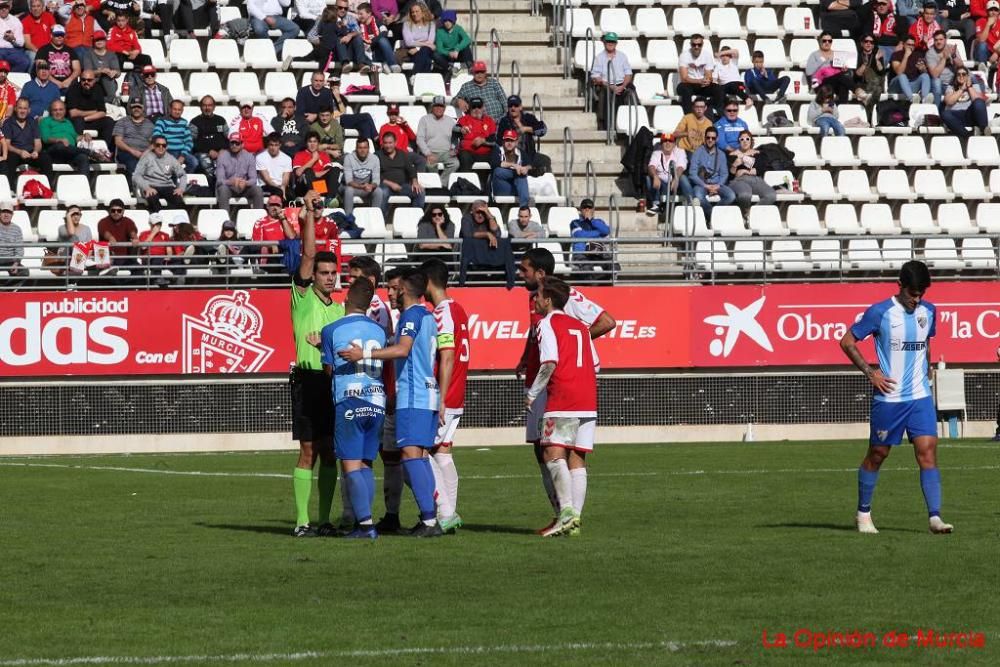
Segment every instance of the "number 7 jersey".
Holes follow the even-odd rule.
[[[444,399],[445,408],[460,414],[464,407],[468,371],[471,355],[470,343],[468,333],[468,317],[461,305],[451,299],[445,299],[434,308],[434,316],[438,329],[438,350],[454,349],[454,363],[449,386]]]
[[[555,369],[547,387],[547,398],[544,417],[597,417],[597,388],[596,379],[598,360],[588,328],[581,322],[559,310],[554,310],[537,324],[538,343],[540,364],[555,363]]]

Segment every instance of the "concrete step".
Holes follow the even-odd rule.
[[[536,75],[526,74],[522,70],[521,81],[521,96],[530,99],[533,94],[538,93],[543,97],[543,106],[546,98],[560,99],[579,100],[582,109],[583,100],[580,96],[579,84],[574,79],[564,79],[558,76],[549,76],[541,77]],[[510,79],[509,74],[510,70],[508,66],[501,76],[501,81],[505,88],[509,86]],[[563,105],[550,105],[554,107]]]
[[[550,157],[555,165],[563,165],[564,156],[570,156],[574,162],[574,169],[579,169],[589,160],[599,163],[609,163],[618,162],[621,157],[621,149],[617,146],[607,146],[603,144],[591,143],[574,143],[572,148],[563,145],[562,137],[557,135],[550,141],[546,135],[542,142],[542,152]]]
[[[509,68],[511,62],[517,61],[523,72],[545,64],[551,68],[558,67],[561,74],[562,69],[559,63],[557,51],[547,43],[519,44],[511,44],[503,43],[500,49],[500,61],[502,68]],[[478,56],[488,61],[489,55],[489,48],[480,45],[478,52]]]
[[[570,127],[574,134],[574,140],[577,131],[587,131],[595,129],[596,123],[595,115],[586,113],[581,110],[554,110],[545,112],[545,120],[550,128],[560,130],[564,127]]]
[[[482,20],[486,20],[490,16],[500,15],[512,13],[526,16],[530,16],[531,0],[477,0],[477,4]],[[468,2],[453,2],[452,5],[456,5],[461,4],[461,8],[451,7],[457,11],[467,11]],[[546,13],[552,11],[550,10],[544,10],[540,19],[543,20]]]

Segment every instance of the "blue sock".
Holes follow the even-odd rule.
[[[373,506],[376,490],[375,479],[373,469],[369,467],[363,467],[361,470],[367,487],[369,502],[369,507]]]
[[[858,512],[871,512],[871,504],[876,484],[878,480],[879,472],[867,470],[859,466],[858,473]]]
[[[936,468],[920,470],[920,482],[928,512],[929,517],[939,516],[941,503],[941,482],[940,471]]]
[[[435,486],[432,469],[427,458],[403,459],[404,470],[408,473],[408,483],[412,491],[420,513],[421,521],[427,521],[435,518],[436,512],[434,497]]]
[[[348,488],[356,519],[359,523],[370,522],[372,518],[371,503],[368,492],[368,485],[361,470],[357,470],[347,473],[346,478]]]

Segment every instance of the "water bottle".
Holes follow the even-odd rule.
[[[940,356],[937,365],[937,369],[938,371],[942,371],[946,369],[946,364],[944,356],[942,356],[944,355]]]

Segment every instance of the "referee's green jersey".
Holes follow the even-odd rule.
[[[311,332],[320,333],[324,326],[335,321],[344,315],[345,311],[342,305],[333,300],[328,306],[319,297],[311,284],[302,293],[294,283],[291,289],[291,316],[296,352],[296,367],[309,370],[322,370],[321,356],[319,349],[309,344],[306,339]]]

